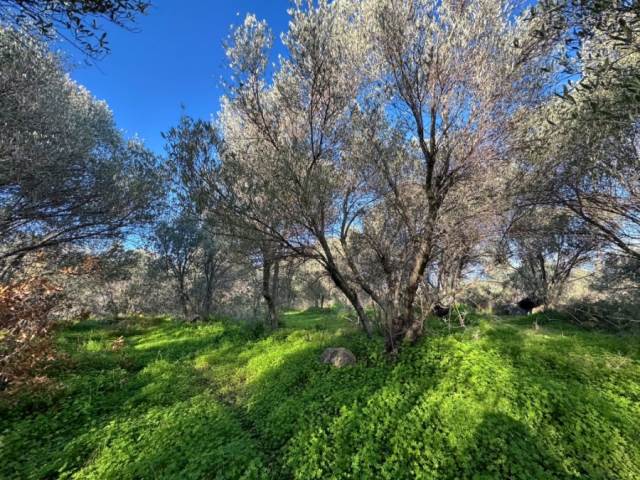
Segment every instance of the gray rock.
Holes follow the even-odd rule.
[[[354,354],[346,348],[339,347],[337,348],[328,348],[322,353],[321,358],[321,362],[326,364],[330,364],[335,367],[340,368],[348,365],[352,365],[356,363],[356,358]]]
[[[524,315],[528,312],[517,305],[511,305],[508,310],[508,314],[511,315]]]
[[[501,305],[497,305],[495,309],[495,313],[499,315],[524,315],[528,312],[521,308],[517,305],[511,304],[505,304]]]

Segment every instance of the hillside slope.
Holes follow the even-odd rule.
[[[84,321],[59,333],[59,344],[69,356],[48,373],[56,385],[0,403],[0,478],[181,478],[251,479],[402,478],[583,478],[640,479],[640,346],[638,337],[586,332],[552,320],[534,329],[530,318],[502,319],[481,318],[463,331],[437,330],[414,347],[405,349],[397,362],[391,363],[383,356],[381,341],[369,341],[331,313],[287,313],[283,329],[270,335],[229,323],[186,325],[166,319],[132,319],[113,324]],[[346,346],[356,353],[358,365],[336,370],[319,363],[318,357],[325,346]]]

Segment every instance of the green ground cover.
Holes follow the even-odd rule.
[[[0,478],[23,479],[59,478],[106,479],[163,478],[267,479],[360,478],[364,479],[545,478],[639,479],[640,475],[640,340],[637,336],[583,331],[556,320],[543,320],[537,329],[530,318],[502,318],[476,317],[465,330],[429,326],[432,333],[413,347],[404,349],[396,363],[385,358],[381,340],[368,341],[343,318],[331,312],[290,312],[284,317],[285,327],[270,335],[250,326],[221,322],[194,325],[178,323],[167,318],[126,320],[115,323],[85,321],[59,331],[58,347],[69,355],[47,372],[53,384],[0,401]],[[358,365],[338,370],[321,364],[317,359],[325,346],[346,346],[358,356]]]

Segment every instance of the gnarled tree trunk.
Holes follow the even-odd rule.
[[[277,260],[274,261],[269,254],[264,254],[262,276],[262,294],[266,304],[267,309],[265,319],[266,326],[271,329],[277,329],[279,325],[278,303],[279,261]]]

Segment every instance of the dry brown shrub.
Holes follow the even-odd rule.
[[[4,390],[12,382],[20,383],[30,378],[41,378],[38,374],[42,367],[54,359],[53,341],[50,334],[52,325],[51,312],[60,302],[62,298],[61,289],[41,276],[17,283],[0,286],[0,390]]]

